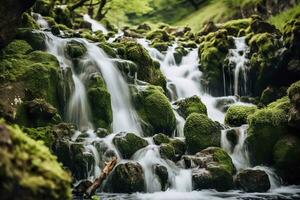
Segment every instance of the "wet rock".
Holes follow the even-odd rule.
[[[104,187],[104,191],[108,192],[117,193],[128,193],[141,192],[145,192],[145,184],[144,173],[142,168],[140,164],[136,162],[129,162],[125,163],[122,163],[116,166],[112,172],[109,176],[107,182]]]
[[[195,153],[200,151],[208,147],[212,146],[216,146],[216,147],[220,146],[221,129],[220,128],[217,123],[208,118],[206,115],[195,113],[193,113],[188,117],[184,126],[184,134],[186,138],[187,150],[191,153]]]
[[[29,28],[19,28],[16,35],[16,39],[19,39],[27,41],[32,47],[33,49],[38,50],[44,50],[46,49],[45,36],[42,32],[36,31]]]
[[[218,30],[218,27],[213,23],[215,22],[210,21],[212,22],[209,22],[206,24],[204,26],[200,31],[198,34],[200,36],[208,35],[209,33],[214,32]]]
[[[192,174],[193,188],[197,190],[206,189],[215,189],[219,191],[225,191],[231,189],[233,186],[233,180],[232,176],[235,171],[232,161],[230,157],[223,149],[216,147],[210,147],[199,152],[193,156],[183,156],[183,161],[186,168],[192,168]]]
[[[299,137],[290,134],[284,137],[275,144],[273,152],[273,156],[276,168],[283,180],[289,184],[299,184],[300,182],[300,176],[298,172],[300,169],[300,141]]]
[[[230,130],[225,130],[226,134],[226,137],[229,142],[230,142],[231,146],[231,151],[233,151],[235,146],[237,145],[239,137],[239,133],[238,130],[234,129],[228,129]]]
[[[174,147],[172,145],[168,144],[161,144],[159,150],[160,154],[162,158],[167,159],[174,161],[176,160],[175,151]]]
[[[66,50],[65,51],[68,56],[72,58],[79,58],[85,55],[85,54],[87,50],[85,46],[81,43],[75,40],[70,40],[72,41],[67,42],[66,46]]]
[[[187,148],[185,142],[179,139],[172,139],[170,143],[174,148],[176,157],[179,158],[183,155],[185,154]]]
[[[134,153],[140,149],[141,149],[147,146],[148,145],[147,141],[142,138],[138,136],[133,133],[120,133],[115,136],[113,140],[114,145],[115,145],[121,154],[124,159],[128,159],[131,158]]]
[[[161,184],[162,191],[165,191],[167,189],[168,179],[168,171],[166,167],[162,165],[156,164],[158,165],[154,165],[153,168],[154,172],[157,176],[158,177]]]
[[[95,132],[97,136],[98,137],[103,138],[109,135],[110,134],[108,130],[103,128],[97,128],[97,130]]]
[[[267,192],[270,188],[270,183],[269,178],[266,172],[261,170],[246,169],[248,170],[244,170],[238,173],[235,179],[235,183],[238,188],[243,190],[247,192]]]
[[[76,195],[80,195],[80,196],[84,194],[87,190],[93,183],[89,180],[81,180],[74,188],[72,192],[72,193]]]
[[[176,106],[178,106],[177,110],[180,115],[184,118],[186,119],[191,113],[196,113],[203,114],[207,115],[207,109],[205,105],[202,102],[200,98],[196,96],[194,96],[180,100],[176,102],[175,103]]]
[[[169,137],[167,135],[160,133],[159,134],[155,134],[153,137],[153,140],[156,145],[159,145],[163,143],[169,143],[170,141]]]
[[[298,81],[290,86],[288,90],[288,94],[291,104],[291,108],[290,108],[288,121],[289,125],[299,130],[300,130],[300,81]]]
[[[138,29],[147,30],[145,31],[150,31],[151,29],[151,28],[148,24],[144,23],[143,24],[139,24],[137,28]]]
[[[244,124],[247,124],[247,119],[249,115],[254,113],[257,109],[257,107],[255,106],[249,106],[237,105],[233,105],[231,106],[230,106],[226,113],[225,118],[225,124],[236,127],[240,126]]]
[[[235,103],[235,99],[233,98],[229,98],[224,97],[220,98],[217,98],[216,101],[215,105],[216,107],[217,108],[223,112],[226,112],[230,106],[231,104]]]

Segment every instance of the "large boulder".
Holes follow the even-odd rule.
[[[139,44],[135,42],[129,41],[125,41],[122,43],[124,47],[123,57],[128,60],[130,60],[136,64],[137,66],[137,78],[140,80],[145,81],[151,84],[155,85],[160,86],[165,89],[166,87],[166,80],[164,76],[160,70],[160,67],[158,63],[153,61],[148,53],[146,49]]]
[[[274,147],[273,156],[275,164],[275,166],[277,170],[285,182],[289,184],[299,184],[300,182],[300,176],[298,172],[300,169],[300,141],[299,137],[292,135],[287,135],[282,139],[277,142]]]
[[[94,109],[91,109],[93,123],[95,127],[100,128],[98,127],[109,129],[112,122],[113,118],[111,102],[111,98],[110,94],[107,89],[104,81],[100,74],[101,73],[93,73],[88,76],[85,84],[87,89],[87,95],[90,107]]]
[[[141,192],[145,192],[145,182],[144,173],[142,168],[140,164],[136,162],[129,162],[125,163],[122,163],[116,166],[112,172],[109,176],[107,181],[104,187],[104,191],[108,192],[117,193],[128,193]]]
[[[40,143],[33,140],[24,134],[22,132],[18,127],[8,126],[2,120],[0,123],[0,136],[1,134],[0,154],[1,158],[0,163],[1,179],[0,190],[1,199],[5,200],[14,199],[71,199],[71,179],[68,173],[63,170],[61,166],[57,161],[55,156],[53,156],[45,146]]]
[[[203,114],[207,115],[207,111],[206,106],[202,103],[201,99],[197,96],[194,96],[180,100],[176,102],[175,103],[176,106],[178,106],[177,110],[180,115],[184,118],[186,119],[191,113],[196,113]]]
[[[133,133],[119,133],[113,138],[113,142],[121,154],[124,159],[130,159],[135,152],[147,146],[148,145],[147,141],[142,138],[138,136]]]
[[[205,115],[204,114],[192,113],[187,119],[185,124],[184,127],[184,134],[186,138],[187,150],[191,153],[196,153],[208,147],[213,146],[219,147],[220,145],[221,130],[218,124],[210,119]]]
[[[253,114],[248,117],[249,126],[248,131],[248,136],[246,140],[246,144],[250,153],[251,161],[253,165],[268,164],[273,163],[272,154],[274,146],[279,139],[288,132],[288,111],[290,106],[289,99],[285,97],[270,104],[265,108],[258,110]]]
[[[85,54],[87,50],[85,46],[80,42],[76,40],[70,40],[72,41],[68,41],[66,45],[65,53],[70,57],[74,59],[75,58],[79,58],[85,55]]]
[[[288,90],[288,95],[291,103],[291,107],[289,113],[289,117],[288,121],[289,125],[299,130],[300,130],[300,81],[298,81],[290,86]]]
[[[235,179],[235,183],[238,188],[243,190],[247,192],[265,192],[269,190],[271,186],[270,183],[269,178],[266,172],[261,170],[260,170],[246,169],[248,170],[244,170],[238,173]]]
[[[21,22],[21,17],[24,12],[32,6],[35,2],[35,0],[31,0],[24,2],[16,0],[5,0],[1,2],[0,9],[0,49],[1,49],[7,45],[10,41],[12,41],[16,33],[16,29],[17,29]]]
[[[240,126],[244,124],[247,124],[247,117],[251,114],[253,114],[256,110],[257,109],[256,106],[251,106],[237,105],[233,105],[231,106],[230,106],[226,113],[225,118],[225,124],[236,127]]]
[[[164,94],[161,88],[152,86],[146,86],[145,88],[136,90],[134,96],[134,103],[139,115],[144,122],[144,133],[147,135],[153,135],[156,133],[162,133],[167,135],[172,136],[174,130],[176,126],[176,121],[174,113],[168,99]]]
[[[193,189],[199,190],[204,189],[215,189],[219,191],[225,191],[233,188],[233,174],[235,173],[235,169],[231,159],[229,155],[222,149],[217,147],[210,147],[205,149],[198,153],[193,156],[184,156],[182,158],[185,168],[192,168],[192,173]]]

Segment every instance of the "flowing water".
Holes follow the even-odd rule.
[[[74,87],[67,107],[66,116],[67,120],[76,124],[79,130],[74,135],[71,142],[73,142],[81,135],[83,130],[89,136],[83,141],[86,153],[93,155],[94,159],[94,164],[90,169],[86,178],[92,180],[100,174],[105,162],[113,156],[117,156],[122,162],[126,162],[120,155],[112,141],[114,137],[117,133],[126,131],[135,133],[142,136],[141,127],[138,116],[131,102],[131,95],[129,89],[128,84],[116,65],[115,60],[111,58],[100,48],[95,44],[79,38],[65,39],[54,36],[49,32],[44,31],[47,41],[48,52],[56,56],[63,71],[71,70]],[[153,143],[152,138],[145,138],[149,145],[135,153],[131,159],[140,163],[144,171],[147,193],[125,194],[115,194],[99,193],[100,199],[146,199],[189,199],[193,200],[210,199],[214,200],[223,199],[293,199],[300,198],[300,188],[295,186],[285,187],[280,186],[280,180],[276,175],[272,169],[262,166],[257,166],[252,169],[264,170],[269,176],[271,184],[271,190],[267,193],[246,193],[239,191],[217,192],[213,190],[192,191],[192,175],[191,170],[182,169],[177,166],[171,161],[162,159],[159,152],[159,147]],[[167,50],[164,54],[149,46],[148,42],[144,38],[137,41],[148,50],[151,57],[159,62],[163,73],[167,79],[167,83],[168,95],[171,103],[181,99],[197,95],[207,107],[209,117],[215,121],[224,122],[224,111],[218,106],[218,102],[225,100],[233,104],[241,104],[236,97],[231,96],[215,98],[206,93],[201,86],[201,71],[199,71],[198,49],[191,49],[178,65],[175,61],[174,54],[176,47],[176,43]],[[85,82],[87,77],[90,73],[95,72],[91,68],[96,70],[101,73],[107,88],[111,96],[111,101],[113,113],[112,134],[104,138],[98,138],[94,132],[91,117],[91,108],[89,106],[86,93]],[[247,136],[247,124],[235,129],[238,136],[237,144],[232,146],[226,136],[228,130],[223,130],[222,135],[221,144],[225,151],[230,155],[237,170],[251,168],[247,151],[245,148],[244,142]],[[75,40],[83,44],[87,49],[87,54],[79,61],[84,70],[77,72],[74,68],[72,60],[66,56],[64,51],[67,41]],[[244,39],[236,38],[236,50],[232,50],[232,62],[236,63],[235,74],[238,78],[240,71],[244,70],[244,54],[238,53],[246,48],[243,44]],[[163,192],[158,179],[153,170],[153,165],[159,165],[163,166],[167,169],[169,176],[168,181],[169,185],[167,191]],[[175,114],[177,121],[177,130],[176,134],[180,139],[184,139],[183,128],[185,121],[176,111],[176,106],[173,105]],[[93,24],[93,30],[101,30],[99,24],[85,16],[85,20]],[[239,93],[239,78],[235,79],[234,93]],[[42,19],[37,18],[38,22],[43,29],[47,29],[45,23]],[[245,86],[242,91],[247,91]],[[120,33],[118,37],[123,36]],[[136,84],[140,81],[136,80]]]
[[[85,14],[83,17],[84,21],[88,22],[90,23],[92,27],[91,27],[93,32],[100,31],[101,31],[105,34],[108,33],[108,30],[101,24],[95,20],[91,18],[88,14]]]

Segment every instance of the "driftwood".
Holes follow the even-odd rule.
[[[117,163],[117,157],[113,157],[111,161],[105,163],[105,167],[103,168],[102,172],[98,178],[96,178],[92,185],[86,190],[85,195],[88,197],[90,197],[95,194],[96,189],[100,187],[103,182],[108,176],[116,165]]]

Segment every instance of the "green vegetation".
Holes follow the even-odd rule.
[[[257,109],[256,106],[250,106],[236,105],[232,105],[234,106],[230,106],[226,113],[225,119],[225,123],[228,125],[237,127],[247,123],[247,117],[251,114],[253,114],[256,110]]]
[[[270,17],[268,21],[272,24],[274,24],[278,29],[283,30],[284,27],[286,23],[292,19],[300,14],[300,4],[298,5],[280,13],[274,16]]]

